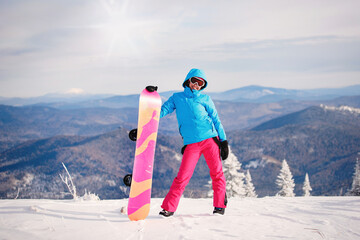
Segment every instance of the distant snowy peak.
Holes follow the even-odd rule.
[[[264,94],[262,95],[269,95],[276,94],[274,92],[268,89],[263,89],[262,93]]]
[[[65,94],[72,95],[84,95],[85,93],[85,91],[83,89],[79,88],[73,88],[69,89],[69,90],[65,92]]]
[[[320,107],[325,110],[336,111],[342,112],[345,113],[349,113],[357,115],[360,115],[360,109],[358,108],[356,108],[348,106],[341,106],[339,107],[329,106],[322,104],[321,103]]]

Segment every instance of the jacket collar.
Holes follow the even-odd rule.
[[[185,96],[189,98],[195,98],[199,96],[200,96],[202,90],[193,90],[186,86],[184,90]]]

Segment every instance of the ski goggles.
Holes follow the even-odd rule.
[[[203,87],[205,85],[205,81],[201,78],[196,77],[192,77],[191,79],[190,77],[190,81],[192,84],[196,84],[200,87]]]

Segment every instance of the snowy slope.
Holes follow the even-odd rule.
[[[289,198],[267,197],[263,198],[230,199],[228,208],[225,216],[214,216],[210,213],[212,209],[212,199],[193,199],[183,198],[176,214],[171,218],[163,218],[158,216],[162,199],[152,199],[152,206],[150,214],[145,221],[130,222],[126,216],[120,213],[121,207],[127,205],[127,200],[84,201],[84,202],[69,200],[0,200],[0,239],[95,239],[205,239],[294,239],[360,239],[360,197],[301,197]]]

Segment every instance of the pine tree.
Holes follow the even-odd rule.
[[[241,168],[241,164],[231,150],[230,146],[229,149],[229,157],[224,161],[223,162],[223,170],[226,180],[226,190],[228,198],[233,197],[244,197],[246,194],[244,184],[244,177],[245,177],[244,173],[240,172]],[[211,189],[208,193],[208,197],[212,197],[213,196],[213,192]],[[208,183],[208,186],[211,186],[211,179]]]
[[[290,197],[295,197],[294,190],[295,185],[292,174],[288,165],[285,159],[284,159],[282,163],[282,167],[278,176],[276,182],[277,185],[280,190],[277,194],[277,196]]]
[[[309,173],[306,173],[304,182],[303,186],[304,196],[306,197],[310,196],[310,191],[312,191],[312,190],[309,179],[308,174]]]
[[[358,158],[357,158],[355,167],[354,171],[355,170],[353,178],[352,186],[351,190],[350,190],[348,195],[355,196],[360,196],[360,163]]]
[[[250,172],[248,169],[245,176],[245,187],[246,195],[244,196],[249,197],[255,197],[256,199],[257,195],[255,191],[255,188],[252,182],[252,178],[251,177]]]

